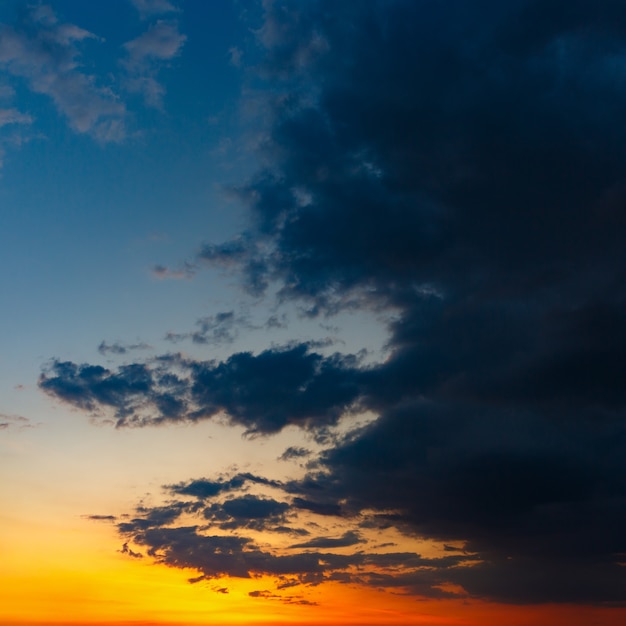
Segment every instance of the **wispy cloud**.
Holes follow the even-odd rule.
[[[33,91],[50,97],[61,115],[65,116],[74,131],[87,134],[102,142],[113,142],[122,140],[126,136],[125,124],[126,108],[110,87],[98,85],[95,76],[85,73],[80,66],[80,45],[87,40],[98,40],[97,36],[75,25],[60,22],[51,8],[46,5],[36,5],[28,8],[22,23],[14,27],[0,25],[0,66],[12,75],[24,79]]]
[[[128,57],[123,61],[123,65],[127,71],[128,75],[125,81],[125,85],[128,91],[141,94],[146,104],[151,107],[162,108],[165,91],[164,85],[157,80],[157,75],[164,65],[179,54],[187,37],[180,33],[176,22],[158,21],[140,36],[124,44]]]
[[[144,342],[132,343],[127,344],[120,342],[109,343],[103,340],[98,346],[98,352],[103,355],[109,354],[120,355],[128,354],[130,352],[148,350],[153,349],[150,345]]]
[[[143,19],[149,18],[157,15],[161,15],[176,12],[179,10],[173,3],[168,0],[130,0],[132,4],[137,10],[142,18]]]
[[[236,315],[234,311],[226,311],[202,318],[196,322],[197,330],[189,332],[183,333],[168,332],[165,336],[165,340],[176,343],[186,340],[190,340],[194,343],[199,344],[209,344],[213,345],[226,344],[234,342],[238,335],[238,330],[240,327],[251,328],[252,326],[246,317]]]
[[[4,430],[15,429],[21,430],[34,427],[32,421],[25,417],[18,415],[0,413],[0,430]]]
[[[197,266],[186,261],[180,269],[172,269],[166,266],[159,264],[155,265],[152,269],[152,275],[157,278],[163,280],[189,280],[197,273]]]
[[[29,115],[21,112],[15,108],[0,108],[0,129],[7,127],[14,131],[7,135],[4,131],[0,137],[0,170],[4,164],[5,146],[18,146],[27,141],[27,136],[22,132],[18,131],[13,127],[28,127],[33,123],[33,118]],[[12,95],[11,91],[7,90],[5,92],[7,96]]]
[[[8,109],[0,109],[0,128],[8,125],[19,124],[24,124],[29,125],[33,122],[33,118],[29,115],[21,112],[14,108]]]

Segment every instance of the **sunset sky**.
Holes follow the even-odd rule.
[[[0,335],[0,626],[163,626],[296,625],[617,626],[626,621],[626,3],[620,0],[313,0],[1,0],[0,5]]]

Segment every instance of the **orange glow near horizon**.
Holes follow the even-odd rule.
[[[589,626],[615,626],[626,622],[626,608],[599,608],[550,605],[540,606],[509,606],[477,601],[420,599],[413,596],[361,586],[330,583],[317,586],[295,587],[275,594],[275,580],[269,577],[211,580],[189,585],[187,580],[198,575],[194,570],[182,571],[155,564],[148,559],[134,559],[119,553],[111,526],[76,518],[69,524],[61,519],[43,524],[5,517],[1,518],[5,531],[0,542],[0,626],[206,626],[255,625],[310,626],[314,625],[342,626],[445,626]],[[268,598],[250,597],[250,591],[268,591]]]
[[[375,626],[402,624],[409,626],[499,626],[504,623],[510,626],[615,626],[626,621],[626,609],[561,606],[507,606],[474,601],[429,600],[362,587],[332,583],[302,589],[296,588],[284,594],[283,600],[249,597],[249,591],[273,589],[273,579],[268,578],[212,580],[190,585],[185,581],[197,572],[183,572],[154,564],[145,559],[131,559],[116,552],[106,528],[85,524],[78,524],[84,532],[58,531],[32,538],[28,547],[17,532],[3,546],[4,559],[0,576],[0,625],[5,626],[190,626],[268,625],[300,626],[325,625]],[[289,605],[283,601],[288,596],[293,600]],[[217,592],[222,587],[228,588],[228,593]],[[312,604],[298,604],[304,598]],[[14,546],[7,553],[6,545]],[[46,543],[47,553],[41,552]]]

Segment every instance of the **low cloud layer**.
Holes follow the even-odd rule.
[[[267,552],[248,533],[253,530],[218,501],[206,532],[199,522],[120,529],[155,559],[175,567],[192,567],[208,577],[266,574],[303,584],[331,580],[400,588],[419,595],[446,597],[457,584],[467,596],[520,604],[541,602],[620,603],[626,602],[626,479],[626,144],[622,120],[625,105],[626,5],[616,1],[526,0],[503,3],[495,0],[347,2],[267,2],[258,40],[267,54],[259,71],[267,83],[271,122],[261,149],[264,168],[236,190],[253,215],[250,231],[232,241],[204,246],[198,260],[241,272],[246,289],[257,296],[274,286],[283,301],[298,302],[313,318],[357,306],[390,313],[387,360],[367,367],[350,355],[323,356],[304,344],[234,355],[220,363],[169,358],[112,369],[55,361],[39,380],[42,390],[86,411],[113,411],[119,425],[202,419],[222,413],[252,433],[270,434],[294,424],[315,433],[356,409],[369,409],[378,419],[322,452],[304,480],[282,485],[283,499],[239,503],[243,510],[289,504],[272,521],[283,528],[295,510],[334,517],[353,527],[336,537],[324,531],[293,543],[299,553]],[[359,546],[360,529],[377,527],[463,545],[467,554],[427,560],[410,553],[332,552],[323,545]],[[212,527],[232,521],[231,534],[221,535]],[[263,514],[254,519],[268,532]],[[289,97],[275,98],[279,86]]]

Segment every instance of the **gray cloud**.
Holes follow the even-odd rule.
[[[138,11],[142,19],[149,18],[153,16],[166,14],[178,11],[175,5],[167,0],[130,0],[132,4]]]
[[[8,109],[0,109],[0,128],[8,125],[21,124],[26,124],[28,125],[32,123],[33,119],[30,115],[21,112],[14,108]]]
[[[196,323],[198,329],[192,332],[180,333],[168,332],[165,336],[166,340],[175,343],[185,340],[190,340],[194,343],[199,344],[208,344],[215,345],[232,343],[237,337],[239,327],[252,327],[245,317],[235,315],[235,311],[226,311],[199,319]]]
[[[176,22],[158,21],[140,36],[123,45],[128,55],[123,64],[128,73],[125,83],[126,88],[129,92],[141,94],[147,106],[162,108],[165,88],[157,79],[157,74],[166,63],[178,56],[186,40],[186,36],[180,33]]]
[[[109,343],[103,340],[98,346],[98,352],[103,355],[110,354],[119,355],[128,354],[129,352],[141,350],[148,350],[152,349],[151,346],[144,342],[125,344],[117,341],[113,343]]]
[[[82,71],[80,61],[80,45],[87,40],[98,40],[95,35],[72,24],[60,22],[51,8],[41,4],[29,8],[24,14],[23,21],[15,27],[0,25],[0,66],[12,75],[24,79],[33,91],[50,97],[61,114],[66,117],[70,125],[76,132],[89,134],[101,142],[113,142],[122,140],[126,135],[125,124],[126,110],[124,105],[109,87],[96,85],[95,77]]]

